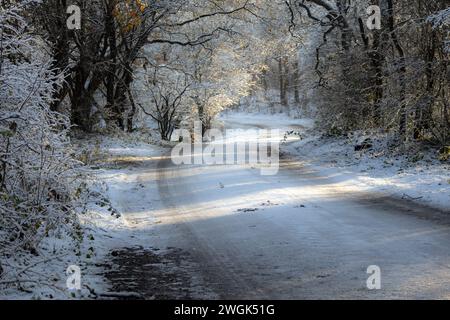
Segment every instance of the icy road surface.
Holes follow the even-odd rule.
[[[325,299],[450,298],[450,220],[442,212],[379,194],[363,192],[356,187],[337,185],[333,178],[325,176],[305,163],[282,157],[279,174],[272,176],[262,176],[258,168],[250,166],[223,165],[217,166],[174,165],[169,157],[162,156],[144,160],[117,185],[112,187],[116,202],[130,227],[141,237],[142,245],[154,248],[175,248],[187,254],[190,262],[184,271],[202,292],[197,297],[232,299]],[[367,269],[371,264],[381,268],[381,290],[368,290],[366,283],[368,278]],[[225,120],[226,128],[271,127],[270,125],[246,125]],[[300,127],[285,123],[283,129]],[[272,126],[280,125],[274,121]]]

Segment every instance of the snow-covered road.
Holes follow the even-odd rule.
[[[262,176],[258,168],[250,166],[224,165],[216,166],[174,165],[170,157],[153,157],[134,168],[120,187],[112,185],[112,191],[118,198],[113,201],[144,246],[165,250],[174,248],[183,254],[186,264],[176,264],[186,275],[190,286],[196,286],[198,293],[189,296],[232,299],[297,299],[438,298],[450,298],[450,219],[435,210],[379,194],[368,193],[350,185],[343,186],[335,183],[331,177],[324,176],[306,163],[282,157],[279,174],[272,176]],[[368,278],[367,269],[371,264],[381,268],[381,290],[368,290],[366,283]],[[241,124],[225,122],[227,127],[236,127]],[[181,285],[175,281],[170,286]]]

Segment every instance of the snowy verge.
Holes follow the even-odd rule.
[[[28,253],[19,249],[15,255],[1,261],[0,280],[0,300],[33,300],[100,299],[108,298],[111,289],[105,279],[105,264],[112,250],[121,247],[132,247],[141,243],[127,224],[114,200],[121,190],[113,188],[119,185],[117,181],[132,176],[133,167],[129,161],[139,161],[160,155],[167,149],[149,143],[159,143],[154,139],[146,143],[148,135],[137,133],[126,137],[116,135],[103,137],[94,135],[87,138],[73,141],[73,147],[80,161],[86,165],[80,169],[76,191],[75,208],[67,216],[65,225],[50,231],[35,253]],[[66,272],[70,266],[80,267],[81,289],[69,289],[67,284],[70,274]]]
[[[114,220],[107,205],[106,198],[102,198],[100,193],[101,185],[88,180],[81,182],[77,192],[79,198],[75,202],[76,206],[66,213],[66,217],[63,225],[59,225],[49,231],[34,253],[18,249],[14,255],[8,257],[4,257],[2,261],[3,271],[0,281],[0,300],[45,300],[90,299],[96,297],[93,288],[97,287],[98,277],[97,273],[100,269],[94,267],[97,248],[97,240],[105,236],[106,232],[102,226],[97,227],[99,219],[106,220]],[[76,271],[74,267],[80,270],[81,288],[77,288],[77,281],[72,277]]]
[[[330,177],[339,186],[356,188],[361,191],[382,193],[390,196],[413,201],[445,211],[450,211],[450,163],[439,162],[436,149],[422,147],[421,149],[409,150],[398,148],[390,136],[386,134],[374,134],[366,135],[360,131],[344,137],[334,137],[323,135],[312,129],[304,133],[304,139],[286,145],[282,147],[283,152],[289,156],[297,158],[324,176]],[[365,142],[371,146],[363,146]]]
[[[124,210],[123,205],[143,204],[147,198],[146,194],[137,180],[138,176],[134,170],[144,161],[157,159],[168,151],[164,146],[152,144],[156,141],[146,141],[140,133],[123,137],[111,136],[95,136],[77,142],[80,146],[84,145],[91,160],[86,181],[86,188],[88,192],[83,211],[80,215],[80,222],[87,238],[91,241],[90,246],[86,245],[88,255],[83,258],[89,262],[85,263],[83,285],[89,291],[89,295],[80,296],[80,298],[97,299],[107,299],[120,294],[115,292],[104,276],[110,267],[109,262],[112,252],[119,248],[126,248],[141,247],[143,243],[151,243],[146,239],[142,239],[143,233],[130,225],[123,214]],[[130,193],[134,197],[129,199]]]

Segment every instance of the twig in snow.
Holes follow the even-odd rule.
[[[402,197],[402,199],[418,200],[422,199],[423,197],[424,196],[417,197],[413,197],[408,195],[404,193]]]

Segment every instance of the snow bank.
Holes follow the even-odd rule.
[[[322,175],[330,177],[339,185],[355,187],[362,191],[378,192],[392,196],[420,202],[420,203],[446,211],[450,211],[450,164],[436,161],[436,153],[431,150],[425,150],[413,152],[409,155],[404,155],[394,147],[389,144],[389,137],[385,135],[379,135],[372,139],[372,148],[360,151],[355,151],[355,146],[366,137],[362,135],[352,135],[346,138],[326,137],[320,135],[316,132],[312,131],[304,140],[295,142],[286,146],[284,151],[300,159],[306,164]]]

